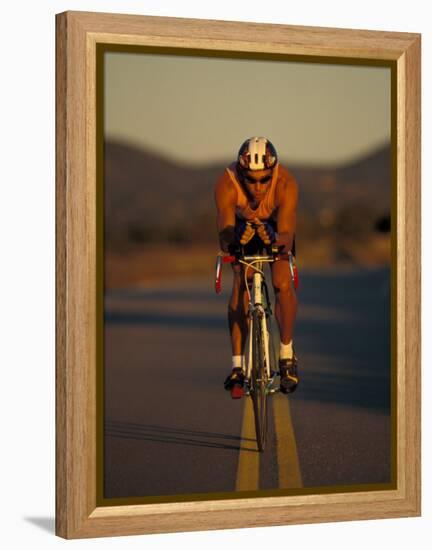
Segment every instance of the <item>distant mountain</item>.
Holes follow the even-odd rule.
[[[216,179],[231,161],[197,168],[177,163],[171,160],[127,144],[107,141],[105,145],[104,163],[105,219],[106,242],[108,246],[121,247],[127,244],[150,242],[159,240],[215,242],[216,223],[213,190]],[[305,236],[312,236],[317,230],[340,233],[350,229],[356,231],[373,230],[375,221],[390,213],[391,165],[391,147],[384,147],[371,155],[345,166],[331,167],[313,167],[290,165],[281,161],[293,173],[299,184],[300,193],[298,217]]]
[[[338,209],[354,202],[364,201],[375,208],[389,209],[390,205],[391,173],[391,147],[386,146],[365,157],[346,165],[331,167],[312,167],[291,165],[289,168],[300,184],[300,194],[301,208],[311,211],[325,207]]]

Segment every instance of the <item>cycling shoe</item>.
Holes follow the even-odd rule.
[[[244,394],[244,374],[242,368],[233,368],[231,374],[225,379],[224,386],[225,390],[230,391],[232,399],[237,399],[241,398]]]
[[[299,382],[297,359],[295,355],[290,359],[285,359],[279,360],[280,382],[280,391],[285,394],[292,393],[296,390]]]

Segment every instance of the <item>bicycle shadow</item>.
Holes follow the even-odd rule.
[[[256,446],[256,440],[251,438],[243,438],[236,435],[194,430],[181,428],[174,428],[165,426],[157,425],[142,424],[130,422],[109,420],[105,422],[104,435],[108,437],[146,441],[177,445],[195,446],[209,448],[239,451],[241,450],[253,452],[258,452]]]

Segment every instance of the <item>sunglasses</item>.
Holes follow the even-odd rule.
[[[254,179],[250,177],[246,176],[244,178],[247,183],[252,185],[254,184],[261,183],[265,184],[272,180],[272,176],[270,175],[266,175],[268,176],[263,176],[263,177],[258,179]]]

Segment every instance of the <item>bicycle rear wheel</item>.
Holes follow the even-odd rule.
[[[252,361],[251,384],[251,389],[250,393],[253,403],[255,426],[258,450],[262,452],[265,447],[267,431],[267,418],[268,414],[267,401],[268,394],[267,390],[268,378],[264,362],[265,353],[261,319],[256,309],[253,314],[253,324],[251,337],[253,338],[252,347]]]

